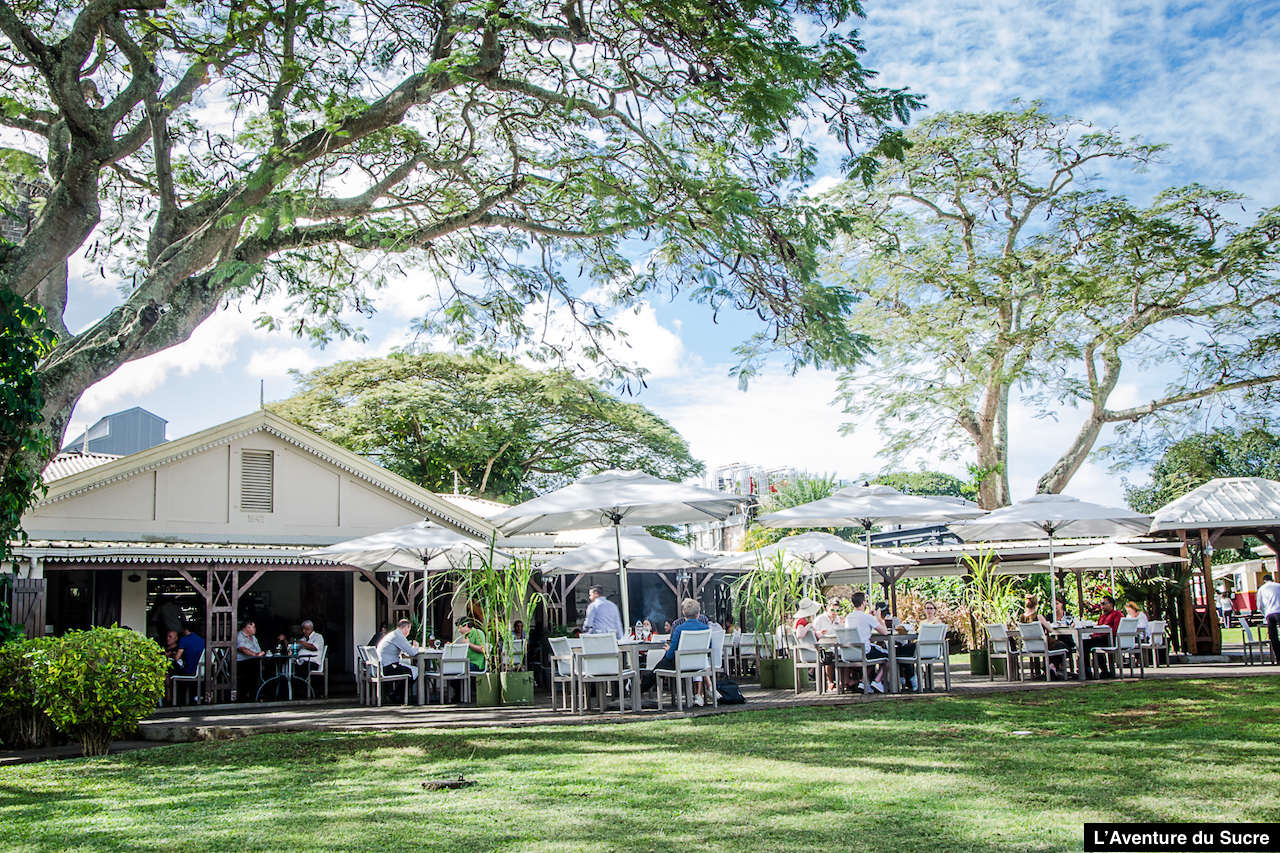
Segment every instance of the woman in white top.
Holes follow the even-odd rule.
[[[1149,624],[1149,620],[1145,613],[1142,612],[1137,604],[1133,601],[1129,601],[1124,605],[1126,614],[1129,618],[1138,618],[1138,623],[1137,627],[1139,635],[1145,637]]]

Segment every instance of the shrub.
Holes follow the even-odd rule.
[[[167,660],[158,644],[130,630],[114,627],[70,632],[31,656],[37,703],[59,730],[81,742],[85,755],[104,755],[114,738],[132,732],[141,718],[153,712],[163,695]]]
[[[58,641],[52,638],[10,640],[0,646],[0,742],[13,749],[28,749],[44,747],[55,744],[56,731],[51,721],[38,705],[31,661],[35,654]]]

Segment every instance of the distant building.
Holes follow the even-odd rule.
[[[166,420],[138,406],[126,411],[106,416],[63,448],[63,453],[91,453],[124,456],[143,451],[165,442]]]

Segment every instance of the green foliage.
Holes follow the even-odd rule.
[[[905,494],[920,495],[942,495],[971,498],[974,491],[969,484],[957,477],[946,473],[929,471],[899,472],[883,473],[876,476],[875,483],[890,486]]]
[[[756,568],[744,574],[730,585],[730,593],[734,612],[744,608],[751,621],[751,627],[742,626],[742,631],[750,630],[773,641],[772,631],[777,626],[783,624],[804,592],[805,581],[803,572],[805,565],[796,561],[788,561],[785,554],[779,553],[768,559],[760,558]]]
[[[986,624],[1007,623],[1012,617],[1017,608],[1018,591],[1016,578],[998,573],[996,569],[997,562],[995,552],[982,549],[976,556],[965,554],[957,561],[966,569],[965,594],[964,603],[968,608],[971,622],[965,640],[969,649],[978,649],[985,641],[985,633],[980,627]]]
[[[35,656],[49,649],[61,641],[54,638],[14,639],[0,646],[0,743],[11,749],[30,749],[48,746],[53,743],[55,731],[51,721],[38,704],[32,662]]]
[[[399,353],[383,358],[341,362],[306,374],[294,373],[300,393],[268,408],[433,491],[452,492],[456,483],[464,493],[519,501],[607,468],[638,469],[662,478],[680,480],[701,472],[703,465],[691,457],[687,443],[665,422],[637,403],[626,403],[604,390],[598,381],[577,378],[565,369],[534,370],[491,354]]]
[[[834,475],[801,475],[778,486],[775,491],[759,496],[759,514],[765,514],[790,508],[831,496],[839,489]],[[768,528],[757,524],[753,521],[746,531],[741,550],[745,551],[757,549],[774,543],[787,536],[797,533],[795,528]],[[861,527],[844,528],[814,528],[822,532],[827,532],[851,540],[854,535],[863,532]]]
[[[1125,499],[1133,510],[1149,514],[1214,478],[1237,477],[1260,477],[1280,481],[1280,436],[1260,428],[1240,430],[1222,429],[1190,436],[1172,444],[1152,468],[1150,483],[1144,486],[1127,486]]]
[[[86,755],[105,755],[113,739],[133,731],[139,720],[153,712],[163,696],[165,674],[168,662],[160,645],[129,629],[113,627],[71,632],[31,653],[31,663],[37,703],[59,730],[80,741]]]
[[[0,462],[7,461],[0,474],[0,563],[11,557],[10,543],[15,540],[24,541],[26,537],[20,523],[22,515],[43,487],[41,477],[42,461],[52,445],[51,440],[40,428],[44,395],[41,389],[38,370],[39,363],[52,349],[56,341],[54,334],[45,326],[42,310],[27,303],[16,295],[0,286]],[[0,613],[0,643],[8,622],[7,614]]]
[[[532,585],[536,571],[531,557],[518,558],[505,565],[499,564],[492,542],[488,553],[471,558],[469,567],[465,570],[464,589],[468,600],[479,606],[484,616],[483,628],[488,642],[485,653],[487,668],[490,672],[511,670],[513,657],[510,653],[514,636],[512,629],[513,622],[518,619],[531,624],[531,615],[536,608],[548,602],[546,595],[535,590]],[[530,656],[525,655],[525,666]]]
[[[1206,406],[1227,408],[1241,416],[1266,417],[1274,405],[1280,335],[1275,279],[1280,263],[1280,211],[1264,210],[1253,221],[1240,223],[1238,194],[1194,185],[1167,190],[1145,208],[1103,190],[1094,174],[1108,167],[1143,168],[1161,149],[1075,119],[1055,116],[1035,104],[992,113],[938,113],[907,133],[911,145],[901,163],[885,163],[872,189],[853,184],[841,191],[853,222],[845,245],[829,261],[830,279],[863,297],[852,309],[852,328],[876,340],[875,365],[844,374],[841,393],[848,413],[874,417],[887,440],[885,455],[898,462],[921,451],[972,455],[981,505],[991,510],[1009,502],[1007,462],[1018,436],[1010,432],[1009,405],[1015,394],[1045,418],[1065,404],[1084,410],[1082,425],[1038,483],[1038,492],[1061,492],[1108,427],[1116,440],[1097,449],[1120,465],[1146,460],[1194,423],[1204,423]],[[1136,370],[1174,377],[1157,398],[1136,406],[1118,406],[1112,392]]]

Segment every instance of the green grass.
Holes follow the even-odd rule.
[[[1084,821],[1279,821],[1280,751],[1280,678],[1270,677],[1099,684],[1087,688],[753,712],[628,724],[350,734],[264,735],[237,741],[176,745],[106,758],[28,765],[0,770],[0,850],[281,851],[681,851],[722,850],[1027,851],[1080,850]],[[479,781],[475,788],[425,793],[419,782],[461,773]]]

